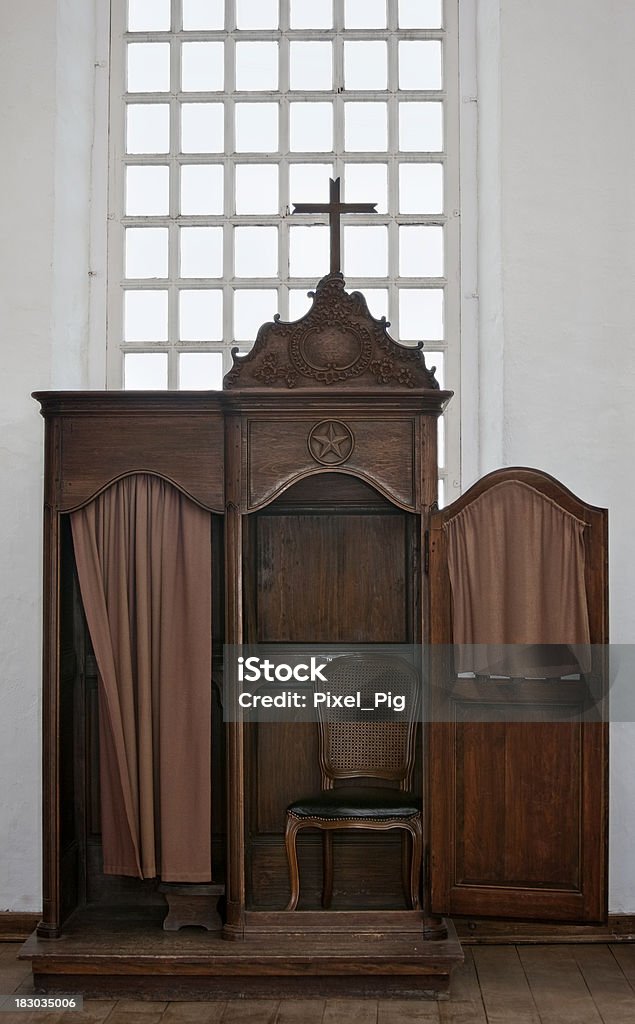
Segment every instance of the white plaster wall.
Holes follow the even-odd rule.
[[[635,44],[635,6],[627,0],[531,0],[500,0],[500,128],[498,167],[500,179],[501,281],[498,312],[505,340],[496,371],[503,378],[503,412],[499,428],[504,464],[536,466],[554,474],[582,498],[610,509],[611,640],[621,643],[635,643],[635,532],[633,528],[635,408],[635,183],[632,154],[635,135],[635,77],[631,60]],[[610,836],[610,911],[635,912],[635,725],[612,728]],[[500,282],[491,267],[482,263],[480,290],[487,304]],[[479,341],[486,362],[490,335],[484,330]],[[499,7],[497,0],[484,0],[484,8]],[[482,427],[491,436],[491,421]]]
[[[93,0],[22,0],[17,4],[3,4],[0,38],[0,137],[3,141],[0,198],[0,322],[2,361],[0,382],[0,642],[0,910],[37,911],[41,909],[40,799],[41,577],[42,456],[43,424],[30,392],[41,388],[83,387],[88,303],[89,202],[94,60]]]
[[[628,0],[477,0],[479,232],[479,379],[463,380],[463,395],[479,437],[470,439],[470,471],[476,475],[502,464],[531,464],[552,472],[583,497],[611,508],[611,638],[619,643],[635,640],[635,539],[631,525],[631,439],[635,434],[635,347],[630,343],[635,316],[635,229],[632,160],[635,78],[630,71],[635,39],[635,6]],[[104,16],[106,0],[23,0],[3,7],[0,41],[0,136],[5,144],[0,195],[0,323],[3,371],[0,377],[0,690],[0,910],[40,910],[40,630],[42,423],[29,393],[37,388],[102,387],[103,358],[87,349],[87,336],[103,337],[103,323],[88,322],[90,308],[103,320],[102,279],[89,305],[89,251],[103,257],[101,239],[90,238],[90,204],[93,199],[93,225],[101,224],[104,197],[90,192],[95,53],[103,60],[101,37],[95,50],[94,13]],[[625,725],[613,728],[611,778],[611,911],[635,913],[635,729]],[[103,181],[104,127],[98,125],[97,145],[92,151],[92,188]],[[103,96],[103,73],[97,70],[97,96]]]

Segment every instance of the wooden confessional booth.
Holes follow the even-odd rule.
[[[453,610],[447,528],[457,514],[495,494],[501,483],[525,487],[533,499],[579,523],[576,549],[593,645],[606,643],[606,513],[583,504],[543,473],[508,470],[485,479],[449,508],[437,513],[437,419],[452,394],[440,389],[419,348],[399,346],[370,314],[360,293],[346,293],[342,274],[332,272],[319,283],[310,311],[298,322],[263,324],[251,353],[235,359],[221,392],[50,392],[36,394],[46,421],[44,703],[44,913],[23,954],[32,960],[35,984],[44,991],[139,994],[153,997],[210,998],[234,995],[416,995],[447,992],[451,968],[463,959],[451,915],[600,922],[606,915],[606,727],[581,715],[557,724],[481,721],[483,708],[502,705],[501,682],[457,672],[452,660]],[[321,908],[322,837],[308,828],[298,840],[302,888],[298,910],[288,911],[289,877],[284,843],[285,809],[293,799],[321,787],[316,723],[223,721],[223,644],[257,643],[408,644],[422,652],[423,713],[417,716],[413,790],[422,807],[424,853],[419,908],[410,909],[402,887],[402,839],[396,831],[335,833],[333,907]],[[136,693],[131,727],[102,677],[121,654],[120,622],[98,625],[87,580],[110,536],[114,512],[134,490],[135,513],[150,524],[133,571],[152,573],[167,552],[161,591],[150,585],[150,607],[136,613],[133,641],[139,644],[157,605],[162,617],[148,657],[165,666],[164,717]],[[118,810],[115,791],[141,768],[143,743],[158,757],[167,750],[166,794],[184,762],[191,774],[170,797],[155,789],[145,813],[130,792]],[[189,836],[191,814],[203,816],[202,842],[167,837],[158,854],[140,852],[147,814],[159,833],[171,813]],[[572,684],[567,702],[586,708],[584,690],[602,671],[595,663]],[[110,566],[104,589],[130,601],[127,575]],[[208,910],[207,928],[187,927],[190,897]],[[183,569],[208,581],[197,598],[180,589]],[[172,889],[181,900],[174,931],[163,926]],[[539,704],[553,700],[546,680],[532,682],[531,699]],[[117,874],[127,855],[121,831],[139,868]],[[149,668],[136,651],[130,685]],[[203,673],[199,713],[188,688]],[[528,701],[518,680],[511,681],[518,701]],[[173,845],[182,867],[168,870]],[[164,526],[175,505],[176,528]]]

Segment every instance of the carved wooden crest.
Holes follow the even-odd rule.
[[[376,386],[380,389],[440,389],[434,375],[435,367],[426,368],[421,342],[415,347],[400,345],[386,332],[389,324],[384,317],[377,321],[369,311],[364,296],[358,292],[347,293],[342,273],[336,272],[326,276],[318,283],[310,310],[298,321],[285,323],[276,314],[274,321],[260,326],[253,349],[246,356],[237,356],[237,348],[232,351],[234,365],[224,379],[224,389],[260,388],[299,388],[334,387],[338,390],[368,389]]]

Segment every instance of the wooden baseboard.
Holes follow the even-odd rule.
[[[607,925],[588,925],[568,923],[542,923],[479,918],[468,918],[452,917],[461,945],[496,944],[533,944],[635,942],[635,915],[627,914],[609,915]]]
[[[25,941],[28,937],[35,929],[42,915],[38,913],[0,912],[0,942],[12,942]]]

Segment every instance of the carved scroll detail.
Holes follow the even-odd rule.
[[[401,345],[389,336],[387,318],[375,319],[369,311],[364,296],[358,292],[346,293],[343,275],[333,272],[320,281],[315,292],[308,292],[313,301],[310,310],[297,322],[283,323],[278,315],[259,329],[254,348],[244,357],[233,352],[234,365],[225,378],[224,388],[284,387],[291,388],[339,385],[347,390],[371,386],[402,388],[440,389],[432,370],[426,366],[420,343],[417,347]]]

